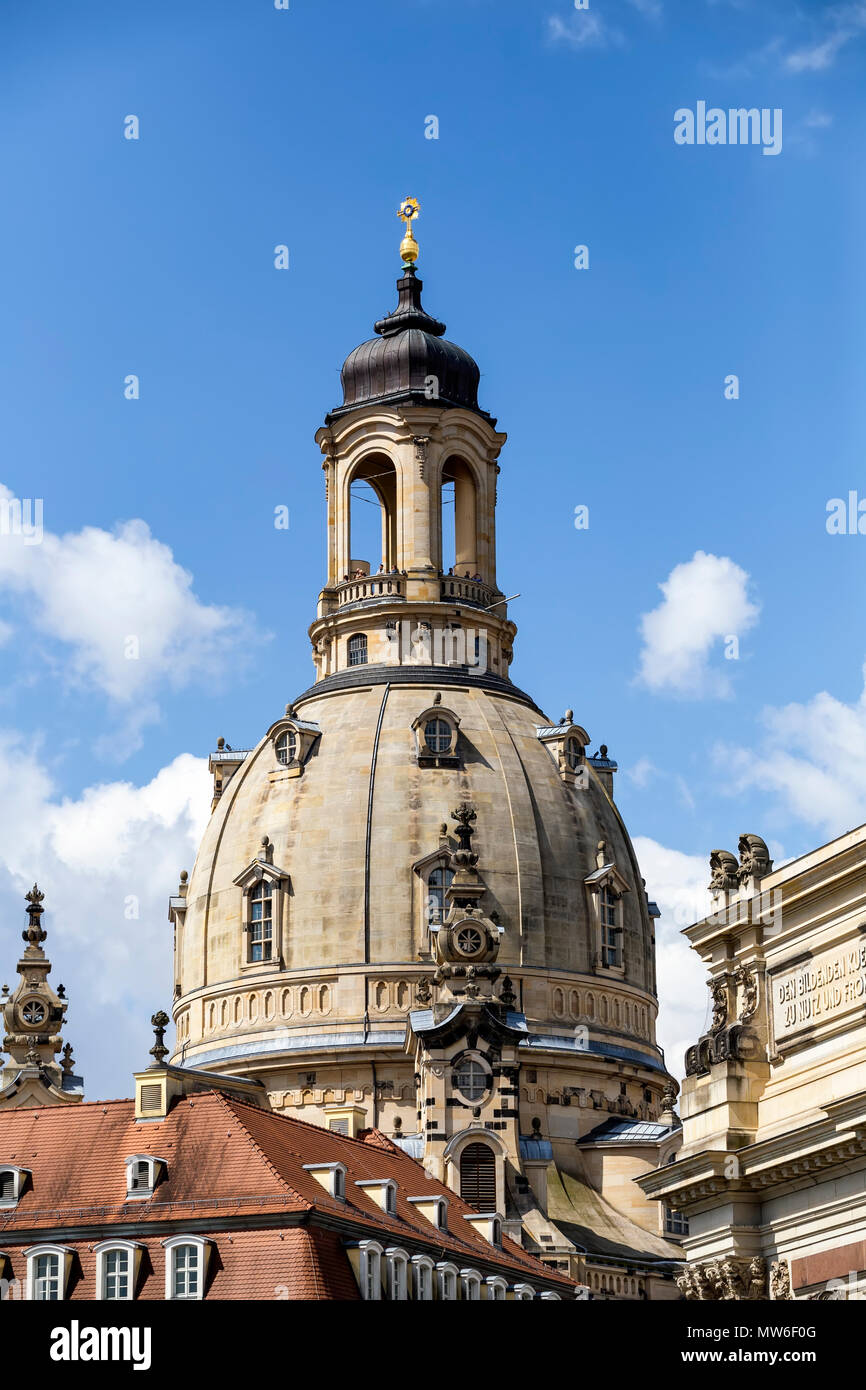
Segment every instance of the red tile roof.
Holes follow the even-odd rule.
[[[162,1121],[136,1121],[132,1100],[0,1111],[0,1161],[32,1170],[17,1208],[0,1212],[0,1247],[32,1242],[35,1232],[72,1230],[134,1224],[143,1235],[157,1223],[180,1229],[189,1221],[224,1229],[231,1217],[233,1244],[219,1243],[225,1268],[213,1275],[213,1288],[242,1287],[265,1257],[250,1250],[247,1267],[241,1262],[242,1236],[266,1233],[236,1230],[241,1223],[271,1226],[266,1236],[275,1261],[255,1277],[296,1288],[322,1288],[322,1293],[290,1293],[286,1297],[348,1297],[348,1285],[357,1293],[343,1245],[345,1238],[376,1238],[382,1242],[426,1248],[435,1258],[498,1269],[511,1280],[543,1281],[568,1295],[575,1286],[568,1277],[543,1265],[506,1237],[498,1251],[464,1218],[475,1213],[459,1196],[428,1175],[422,1166],[375,1129],[353,1139],[212,1091],[178,1099]],[[165,1175],[150,1199],[127,1201],[125,1158],[141,1152],[166,1160]],[[303,1164],[338,1162],[346,1166],[346,1202],[331,1197]],[[407,1198],[428,1195],[448,1198],[448,1232],[437,1231]],[[358,1181],[392,1178],[397,1186],[397,1216],[387,1216]],[[307,1230],[285,1229],[281,1241],[274,1228],[300,1218],[311,1224]],[[318,1228],[318,1216],[342,1228],[342,1234]],[[275,1297],[272,1291],[264,1295],[217,1292],[214,1297]]]

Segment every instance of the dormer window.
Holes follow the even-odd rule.
[[[385,1252],[387,1264],[387,1286],[389,1299],[393,1301],[405,1301],[408,1296],[408,1256],[406,1251],[395,1247],[390,1247]]]
[[[463,1300],[479,1301],[481,1297],[481,1275],[477,1270],[469,1269],[462,1269],[460,1273]]]
[[[433,1301],[433,1261],[429,1256],[421,1255],[415,1255],[410,1258],[414,1273],[414,1296],[416,1301]]]
[[[302,1165],[330,1195],[339,1201],[345,1201],[346,1193],[345,1183],[346,1169],[343,1164],[337,1162],[325,1164],[308,1164]]]
[[[427,920],[430,927],[440,927],[445,918],[446,912],[446,901],[445,894],[454,877],[454,870],[443,865],[432,868],[427,879]]]
[[[496,1212],[488,1212],[475,1215],[465,1215],[463,1219],[469,1224],[492,1245],[498,1249],[502,1247],[502,1223],[501,1218]]]
[[[12,1165],[3,1165],[0,1169],[0,1209],[13,1207],[17,1205],[29,1170]]]
[[[164,1159],[148,1155],[134,1155],[126,1158],[127,1198],[135,1200],[151,1198],[166,1166]]]
[[[573,722],[573,712],[569,709],[559,725],[536,726],[536,735],[547,749],[558,769],[563,781],[579,790],[586,790],[590,784],[585,750],[589,740],[586,730]]]
[[[425,1219],[438,1230],[447,1231],[448,1227],[447,1212],[448,1204],[446,1199],[435,1198],[428,1196],[410,1197],[407,1199]]]
[[[442,705],[437,696],[437,703],[420,713],[413,722],[412,727],[415,738],[416,756],[419,765],[428,767],[453,766],[457,763],[457,746],[460,720],[456,714]]]
[[[618,968],[621,964],[621,931],[619,925],[619,900],[610,885],[604,885],[599,891],[599,910],[601,929],[601,963],[604,968]]]
[[[373,1180],[358,1180],[354,1185],[366,1190],[367,1195],[375,1202],[386,1215],[395,1217],[397,1210],[397,1185],[392,1179],[382,1180],[371,1179]]]
[[[314,744],[321,734],[321,729],[318,724],[297,718],[293,706],[287,704],[285,714],[270,726],[267,736],[271,742],[276,765],[271,768],[269,775],[271,783],[302,776],[304,765]]]
[[[273,952],[273,899],[272,884],[263,878],[250,893],[249,956],[250,962],[259,962],[271,960]]]
[[[567,739],[565,743],[565,757],[566,763],[569,769],[575,772],[580,768],[584,757],[584,749],[580,744],[576,738],[572,736]]]
[[[450,752],[454,738],[454,730],[444,719],[434,718],[426,721],[424,728],[424,737],[427,748],[434,753],[445,753]]]
[[[596,941],[595,968],[601,971],[623,975],[625,968],[623,942],[624,923],[623,918],[624,896],[629,890],[629,884],[612,861],[607,858],[608,850],[604,841],[598,844],[597,857],[597,869],[585,879],[591,913],[596,925]]]
[[[298,742],[296,733],[292,730],[287,730],[278,737],[275,743],[275,750],[278,761],[285,766],[294,761],[297,752]]]
[[[284,902],[290,891],[290,875],[273,863],[274,849],[268,836],[264,836],[258,857],[233,881],[243,892],[243,945],[241,969],[267,966],[272,962],[280,963],[282,956],[282,935],[287,908]]]

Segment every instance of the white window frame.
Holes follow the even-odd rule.
[[[143,1246],[137,1242],[115,1239],[107,1239],[93,1247],[97,1258],[96,1271],[96,1299],[104,1301],[134,1301],[135,1291]],[[128,1292],[125,1299],[107,1300],[106,1285],[108,1274],[106,1267],[106,1257],[117,1250],[127,1255],[128,1265],[127,1280]]]
[[[479,1271],[474,1269],[465,1268],[460,1270],[461,1298],[466,1301],[481,1301],[481,1275]]]
[[[512,1299],[518,1301],[529,1301],[535,1299],[535,1291],[533,1287],[525,1283],[521,1282],[513,1285],[511,1289]]]
[[[438,1277],[438,1286],[437,1291],[439,1299],[445,1301],[456,1301],[458,1297],[458,1282],[459,1272],[457,1266],[451,1261],[440,1261],[435,1266]]]
[[[386,1268],[386,1283],[388,1299],[392,1301],[406,1301],[408,1297],[408,1255],[405,1250],[397,1247],[390,1247],[385,1250]]]
[[[162,1242],[165,1253],[165,1297],[167,1301],[203,1301],[205,1294],[205,1285],[212,1242],[208,1239],[193,1235],[178,1235]],[[197,1252],[197,1290],[195,1294],[175,1295],[176,1253],[180,1247],[193,1246]]]
[[[0,1210],[13,1208],[17,1205],[20,1199],[22,1189],[28,1176],[30,1176],[30,1170],[10,1163],[0,1163],[0,1173],[10,1172],[13,1176],[13,1194],[11,1198],[0,1199]]]
[[[138,1154],[129,1156],[125,1159],[127,1192],[126,1201],[145,1200],[151,1198],[160,1178],[163,1169],[167,1166],[166,1161],[162,1158],[146,1154]],[[147,1163],[149,1179],[147,1188],[133,1188],[133,1181],[138,1163]]]
[[[561,1297],[558,1293],[551,1291],[542,1291],[539,1296],[540,1300],[549,1301],[561,1301]]]
[[[507,1281],[501,1276],[489,1276],[485,1281],[488,1301],[506,1301],[508,1288]]]
[[[25,1253],[27,1265],[26,1298],[30,1301],[65,1301],[67,1284],[72,1261],[73,1251],[68,1247],[46,1243],[38,1246],[30,1247]],[[44,1257],[53,1257],[57,1259],[58,1300],[38,1299],[36,1293],[38,1277],[37,1272],[38,1260]]]
[[[416,1301],[432,1301],[434,1296],[434,1262],[429,1256],[421,1255],[413,1255],[410,1262],[414,1270],[413,1285],[413,1294]]]
[[[360,1257],[360,1277],[361,1293],[363,1301],[382,1301],[382,1266],[383,1248],[377,1241],[365,1240],[359,1243]]]

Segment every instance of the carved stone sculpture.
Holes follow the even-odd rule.
[[[770,1283],[771,1299],[776,1300],[787,1300],[791,1299],[790,1271],[787,1261],[781,1260],[772,1264],[770,1274]]]
[[[710,892],[719,892],[736,890],[738,883],[738,862],[736,856],[729,851],[716,849],[711,852],[710,859],[711,880],[709,886]]]
[[[740,836],[738,845],[740,860],[737,877],[740,884],[749,879],[760,880],[772,870],[772,863],[766,843],[757,835],[745,833]]]

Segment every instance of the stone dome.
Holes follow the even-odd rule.
[[[241,1054],[248,1066],[323,1046],[322,1032],[398,1045],[417,979],[431,973],[427,907],[429,865],[453,837],[451,811],[469,801],[478,813],[473,846],[486,892],[484,910],[503,930],[498,962],[517,982],[529,1029],[569,1038],[579,1017],[594,1021],[601,1030],[592,1047],[609,1056],[630,1044],[647,1064],[661,1069],[652,1039],[655,1010],[651,919],[636,859],[624,825],[591,759],[585,767],[586,786],[565,780],[553,745],[568,726],[552,725],[525,694],[497,679],[436,670],[426,682],[412,671],[367,667],[354,679],[347,673],[314,687],[244,756],[215,805],[186,892],[186,908],[178,942],[178,993],[193,1006],[177,1022],[188,1065],[225,1065]],[[263,837],[275,872],[286,876],[287,886],[278,960],[252,968],[244,964],[240,878],[262,856]],[[601,982],[587,884],[600,862],[613,864],[622,882],[623,974]],[[441,712],[459,728],[453,759],[437,767],[419,759],[413,723],[430,709]],[[307,748],[298,776],[278,760],[277,739],[288,723]],[[252,984],[271,989],[251,1018],[245,997]],[[619,1021],[614,1049],[602,1025]]]
[[[465,350],[444,338],[446,325],[425,312],[420,302],[423,283],[410,266],[397,284],[399,297],[397,310],[374,325],[377,336],[359,345],[346,358],[341,372],[343,405],[330,413],[329,420],[364,404],[403,402],[424,405],[434,398],[438,405],[465,408],[486,416],[478,405],[477,396],[480,374],[477,364]],[[431,378],[435,378],[435,388],[431,387]]]

